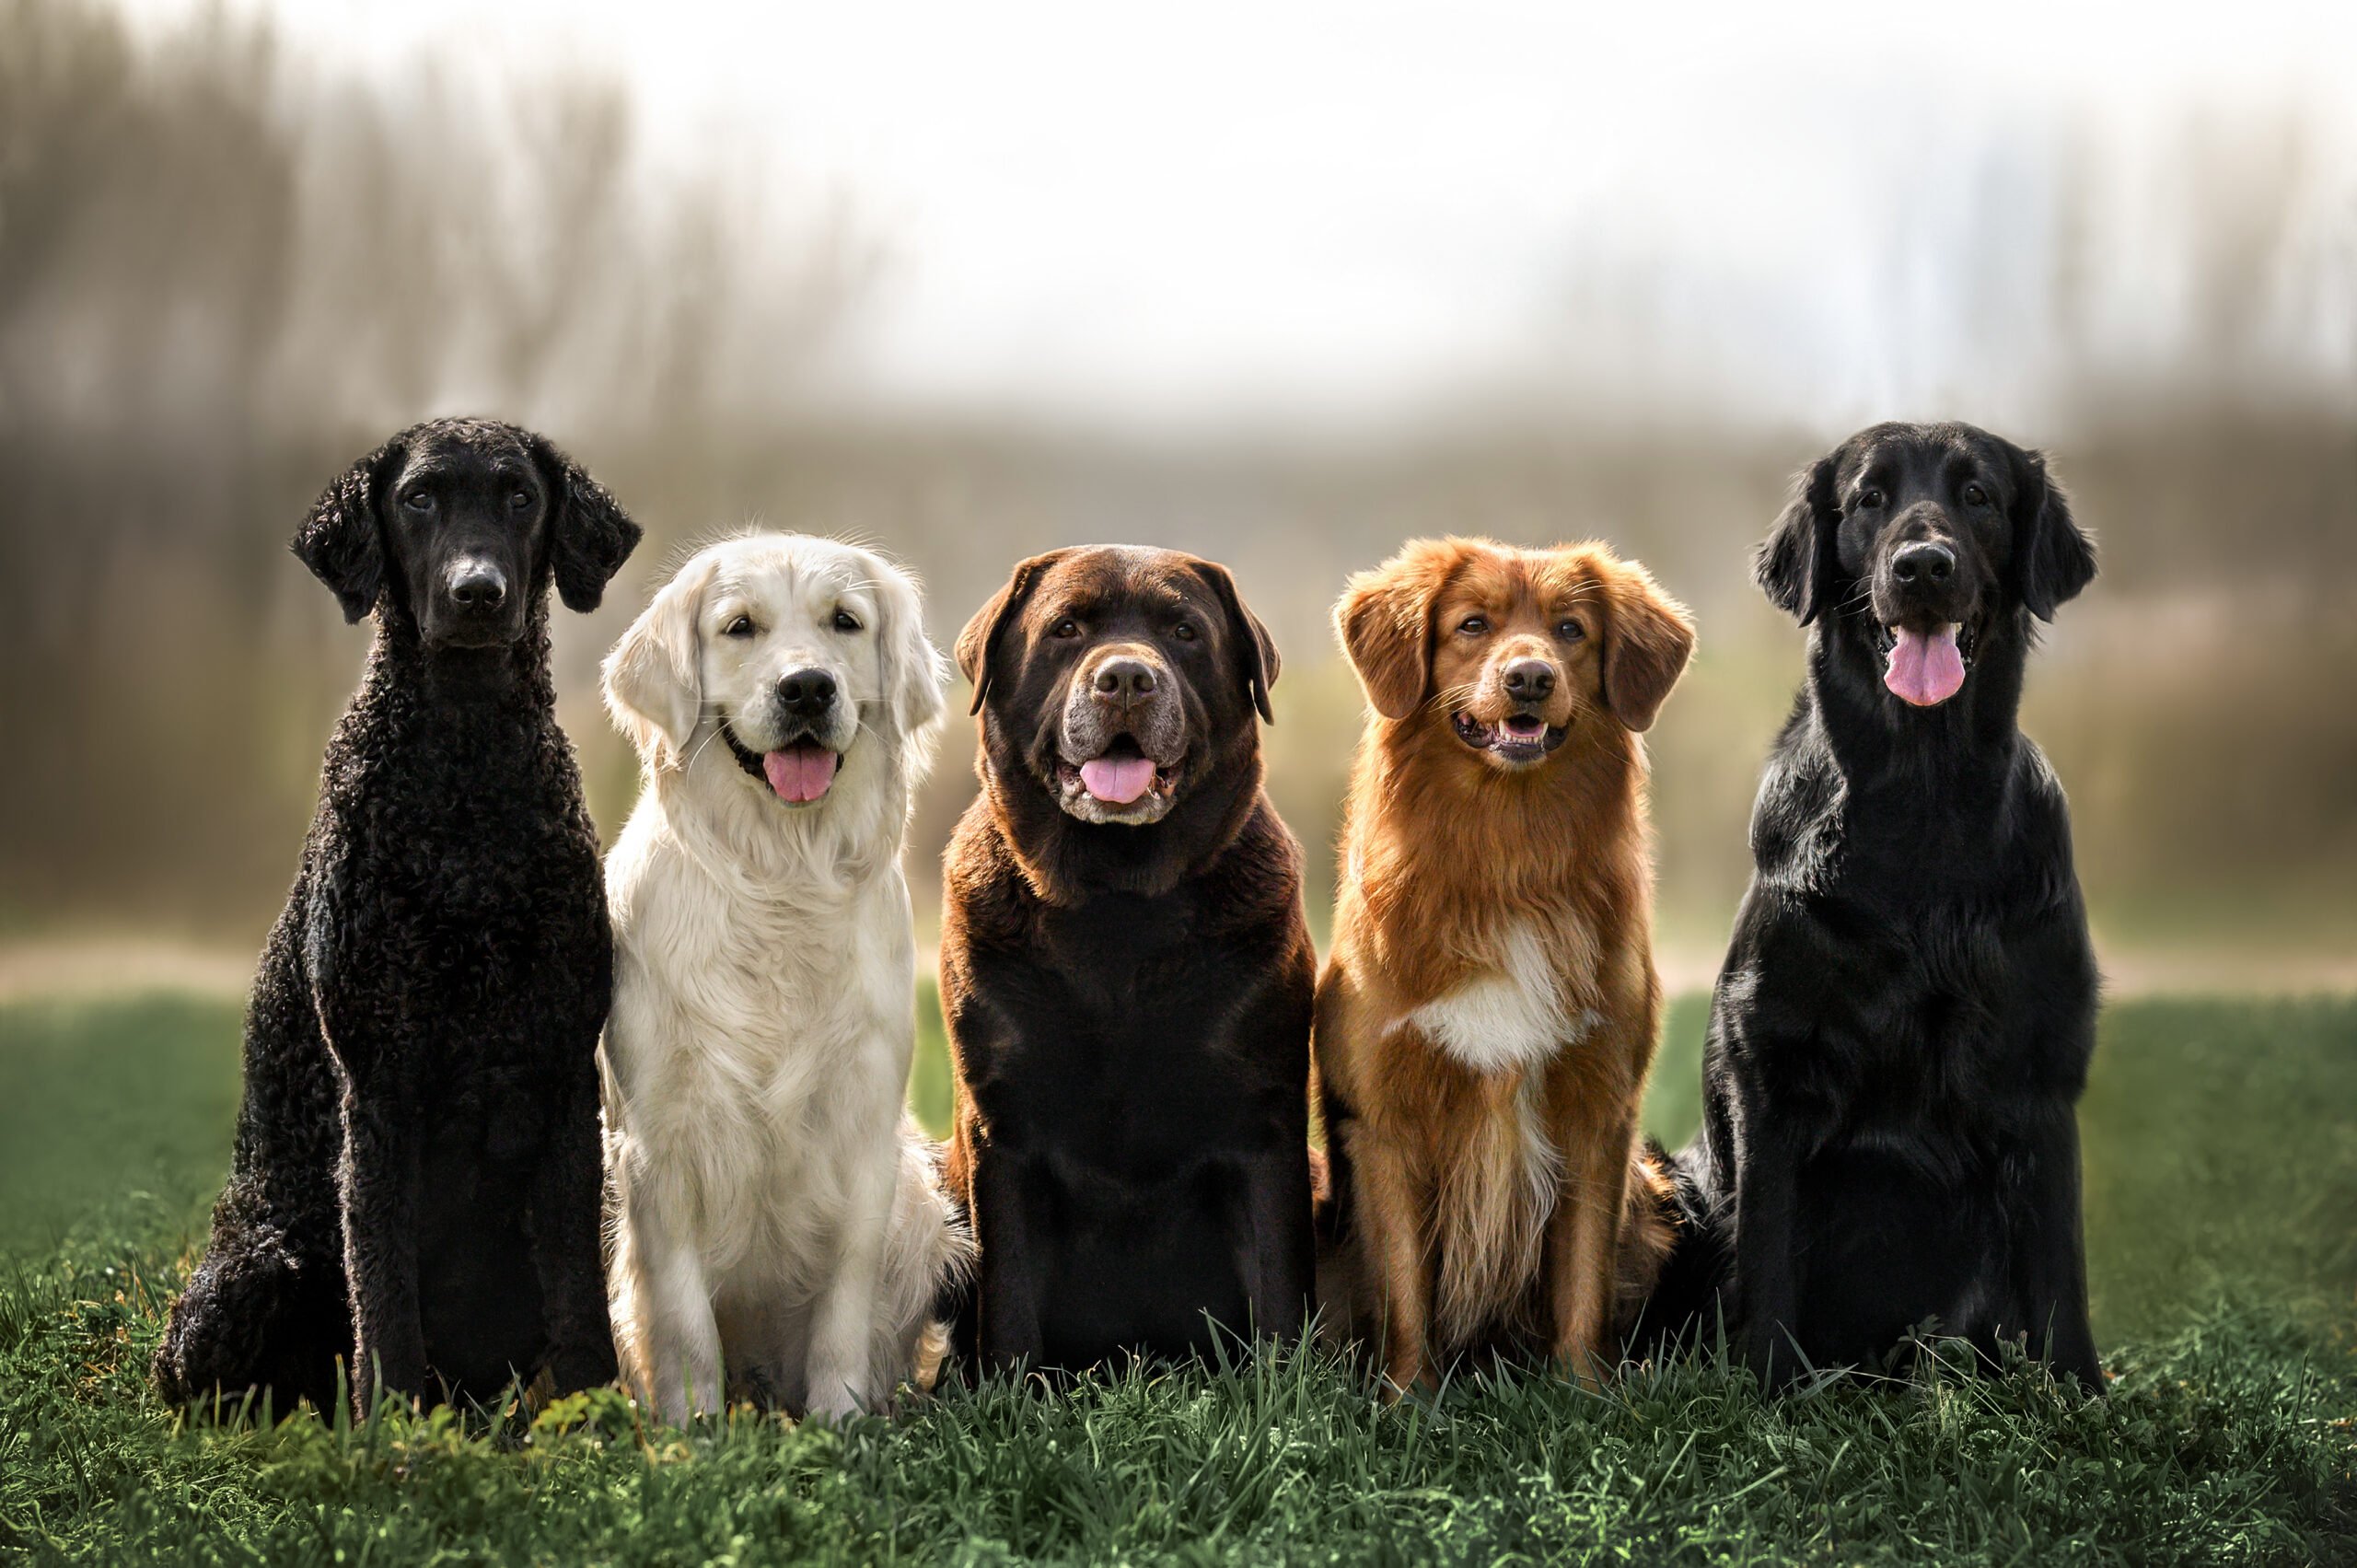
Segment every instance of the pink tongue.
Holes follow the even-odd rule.
[[[1092,796],[1109,804],[1125,805],[1136,801],[1152,785],[1156,767],[1152,759],[1099,757],[1084,763],[1080,769],[1083,784]]]
[[[1951,623],[1930,634],[1901,627],[1897,630],[1897,642],[1889,656],[1886,683],[1890,691],[1917,707],[1935,705],[1953,696],[1964,682],[1965,672],[1956,640],[1958,628]]]
[[[764,754],[763,764],[766,778],[780,799],[794,803],[807,803],[820,798],[830,786],[839,760],[836,754],[819,746],[805,744]]]

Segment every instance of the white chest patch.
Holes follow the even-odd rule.
[[[1413,1010],[1393,1027],[1413,1026],[1441,1050],[1471,1070],[1486,1073],[1529,1067],[1549,1058],[1563,1045],[1585,1034],[1597,1022],[1592,1015],[1567,1012],[1543,942],[1527,925],[1515,924],[1504,930],[1497,957],[1499,968],[1465,981],[1455,990]]]

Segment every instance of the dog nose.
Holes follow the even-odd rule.
[[[1556,684],[1556,673],[1553,668],[1543,660],[1527,659],[1511,664],[1504,673],[1504,683],[1509,696],[1522,701],[1539,701],[1550,695]]]
[[[780,679],[777,689],[779,703],[789,715],[807,718],[824,713],[833,702],[837,691],[835,679],[826,672],[816,669],[804,669],[790,673]]]
[[[1892,567],[1894,574],[1900,582],[1938,584],[1945,581],[1955,570],[1954,552],[1945,544],[1930,541],[1918,541],[1902,547],[1893,557]]]
[[[1101,695],[1119,699],[1126,703],[1136,701],[1156,691],[1157,679],[1154,668],[1143,659],[1121,657],[1108,660],[1098,668],[1093,679],[1093,689]]]
[[[486,563],[475,563],[462,565],[454,570],[448,584],[449,596],[459,607],[469,611],[496,610],[503,604],[507,593],[506,580],[498,569]]]

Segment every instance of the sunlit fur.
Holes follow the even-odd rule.
[[[615,1001],[604,1044],[608,1171],[613,1197],[612,1310],[624,1377],[668,1419],[717,1408],[730,1393],[829,1415],[877,1405],[939,1356],[939,1330],[928,1318],[936,1289],[969,1265],[971,1243],[938,1192],[934,1150],[903,1110],[913,1047],[914,956],[910,900],[899,861],[912,788],[929,766],[946,665],[924,636],[916,585],[870,551],[803,536],[757,535],[712,547],[689,561],[616,646],[604,667],[607,703],[644,762],[643,794],[606,867],[616,937]],[[832,786],[815,805],[794,808],[745,772],[717,733],[726,719],[761,746],[764,699],[782,673],[815,665],[830,670],[858,719]],[[749,609],[762,631],[757,639],[723,638],[721,627]],[[861,622],[857,633],[834,628],[838,608]]]
[[[1683,668],[1693,640],[1686,612],[1600,545],[1522,552],[1476,540],[1418,540],[1377,571],[1353,579],[1335,621],[1371,703],[1348,795],[1332,955],[1319,984],[1316,1047],[1335,1189],[1322,1216],[1328,1326],[1373,1348],[1395,1394],[1469,1353],[1542,1354],[1587,1377],[1606,1350],[1622,1231],[1628,1189],[1640,1159],[1634,1124],[1660,1011],[1649,937],[1651,883],[1640,738]],[[1544,757],[1511,762],[1466,742],[1452,715],[1492,725],[1515,710],[1503,680],[1509,665],[1536,658],[1554,671],[1554,691],[1534,706],[1562,738]]]

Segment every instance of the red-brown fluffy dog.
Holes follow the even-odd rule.
[[[1651,889],[1641,742],[1691,653],[1690,618],[1641,569],[1596,544],[1527,552],[1476,540],[1415,540],[1378,570],[1354,577],[1334,617],[1372,708],[1349,788],[1332,952],[1318,991],[1315,1044],[1331,1185],[1320,1216],[1328,1325],[1375,1350],[1394,1397],[1461,1355],[1547,1357],[1590,1381],[1608,1354],[1626,1206],[1657,1248],[1655,1205],[1636,1201],[1631,1183],[1660,1179],[1635,1146],[1639,1099],[1655,1048],[1660,999],[1649,937]]]

